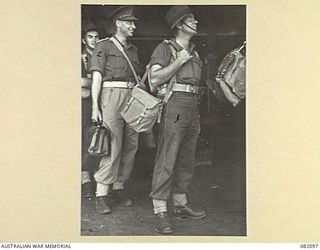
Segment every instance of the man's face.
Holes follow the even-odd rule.
[[[182,30],[187,33],[193,34],[197,34],[197,24],[198,22],[195,18],[193,14],[189,14],[183,19],[181,29]]]
[[[93,50],[97,41],[99,40],[99,35],[97,31],[88,31],[85,35],[85,36],[82,40],[83,44],[84,43],[87,48]]]
[[[120,32],[126,37],[132,37],[135,29],[136,29],[136,27],[134,21],[118,21],[118,27]]]

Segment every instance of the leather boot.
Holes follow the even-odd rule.
[[[96,209],[97,213],[102,214],[104,214],[111,213],[111,209],[109,203],[110,205],[109,198],[108,196],[99,196],[97,197],[96,198]]]
[[[81,189],[82,193],[82,197],[85,198],[90,198],[94,197],[94,193],[92,187],[91,182],[87,182],[83,184],[82,183],[82,187]]]
[[[193,209],[187,204],[184,206],[179,206],[174,207],[174,212],[178,217],[185,218],[195,219],[195,220],[204,218],[206,215],[206,214],[205,210],[201,209]]]
[[[170,223],[168,219],[168,216],[166,212],[163,212],[156,214],[157,220],[157,225],[155,229],[156,232],[163,234],[169,234],[173,233],[173,230]]]
[[[131,200],[123,189],[117,189],[119,190],[114,190],[112,191],[113,195],[113,199],[116,200],[114,201],[120,204],[120,206],[128,207],[133,205],[133,204],[132,200]]]

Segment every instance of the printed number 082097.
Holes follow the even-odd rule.
[[[318,244],[300,244],[300,248],[307,248],[305,249],[309,248],[313,249],[318,248]]]

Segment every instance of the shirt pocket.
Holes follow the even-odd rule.
[[[110,53],[107,58],[107,67],[110,72],[111,70],[111,74],[116,77],[123,75],[124,75],[124,72],[127,72],[128,68],[128,66],[126,60],[120,51],[114,51]]]
[[[140,63],[138,59],[139,58],[134,57],[132,58],[130,58],[132,64],[137,74],[139,74],[144,73],[141,71],[143,71]]]

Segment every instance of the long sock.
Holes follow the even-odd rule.
[[[107,196],[109,191],[109,185],[101,183],[97,183],[96,195],[97,197],[100,196]]]
[[[173,205],[176,206],[185,206],[187,203],[187,198],[186,194],[172,194],[173,201]]]
[[[151,201],[153,201],[154,213],[157,214],[163,212],[167,212],[167,204],[166,200],[162,200],[154,199]]]

